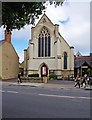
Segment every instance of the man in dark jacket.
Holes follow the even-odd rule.
[[[18,83],[22,83],[21,78],[21,73],[19,73],[18,76]]]

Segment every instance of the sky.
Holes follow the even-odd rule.
[[[66,0],[63,4],[62,6],[59,6],[55,8],[54,5],[52,5],[46,4],[46,11],[45,13],[54,24],[59,24],[59,31],[62,36],[67,41],[69,45],[74,47],[74,54],[76,54],[79,50],[81,54],[85,56],[90,54],[90,0]],[[31,39],[31,29],[32,25],[25,26],[25,27],[20,30],[13,30],[12,33],[12,43],[15,49],[18,54],[20,59],[19,60],[21,63],[24,59],[24,49],[27,49],[29,40]],[[4,32],[3,28],[0,28],[0,40],[4,39]],[[35,24],[37,24],[42,15],[41,15],[38,20],[37,18]]]

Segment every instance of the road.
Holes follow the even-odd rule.
[[[90,118],[90,101],[92,98],[90,98],[90,92],[91,91],[82,89],[76,88],[66,89],[44,88],[39,86],[39,87],[21,86],[15,86],[3,85],[1,90],[0,91],[2,94],[2,114],[3,118]]]

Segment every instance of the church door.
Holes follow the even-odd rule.
[[[41,67],[41,77],[42,77],[46,76],[47,78],[48,72],[48,68],[44,63]]]

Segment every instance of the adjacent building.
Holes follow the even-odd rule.
[[[11,42],[11,32],[9,31],[5,31],[5,40],[1,40],[0,43],[0,77],[3,79],[9,79],[17,77],[19,70],[19,59],[18,55],[15,50]]]
[[[39,76],[46,76],[50,74],[63,75],[61,76],[66,77],[72,74],[73,76],[74,74],[74,47],[70,46],[69,45],[66,41],[62,36],[59,31],[59,25],[57,24],[53,24],[49,18],[44,14],[36,25],[36,26],[31,28],[31,40],[29,40],[29,44],[27,49],[24,50],[24,75],[27,76],[30,74],[39,74]]]
[[[75,56],[74,65],[74,70],[75,68],[74,74],[75,72],[75,77],[76,77],[78,73],[80,76],[84,76],[84,74],[91,75],[92,75],[92,54],[91,52],[89,56],[82,56],[79,51]]]

